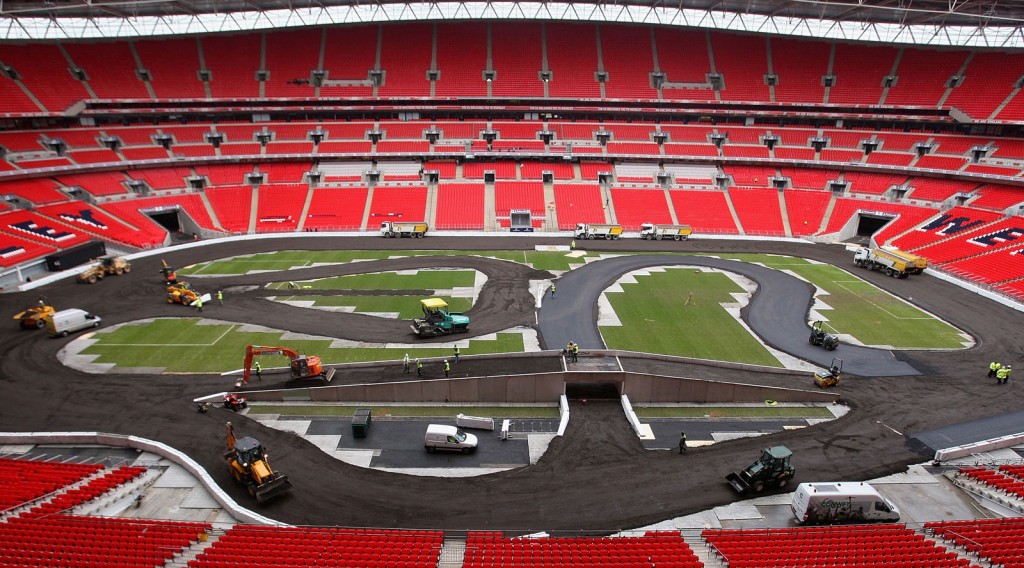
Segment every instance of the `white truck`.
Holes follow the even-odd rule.
[[[692,227],[688,225],[658,225],[651,223],[645,223],[641,225],[640,234],[640,238],[647,240],[677,240],[675,241],[686,240],[693,232]]]
[[[796,521],[801,524],[829,524],[875,522],[897,522],[900,518],[900,512],[896,505],[878,493],[872,486],[864,482],[833,482],[829,483],[802,483],[798,485],[793,497],[791,505]]]
[[[909,275],[922,272],[927,266],[927,259],[905,252],[897,250],[860,248],[855,252],[854,261],[857,266],[875,271],[882,271],[890,276],[897,278],[904,278]]]
[[[66,309],[54,313],[45,317],[46,326],[51,337],[66,336],[70,333],[93,327],[99,327],[102,321],[100,317],[91,314],[81,309]]]
[[[603,239],[616,240],[622,235],[623,229],[620,225],[610,224],[592,224],[578,223],[574,233],[574,238],[579,239],[588,239],[590,240],[598,238]]]
[[[399,222],[385,221],[381,223],[380,230],[382,237],[389,238],[407,237],[418,238],[422,238],[426,233],[428,229],[428,225],[423,222]]]

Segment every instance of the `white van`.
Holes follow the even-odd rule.
[[[66,336],[70,333],[93,327],[99,327],[101,324],[101,318],[86,312],[80,309],[69,309],[56,312],[46,318],[46,324],[51,337]]]
[[[792,509],[797,522],[803,524],[828,524],[870,522],[897,522],[900,518],[899,510],[894,503],[880,494],[866,482],[833,482],[831,483],[802,483],[798,485],[792,500]]]
[[[478,442],[477,437],[473,434],[467,433],[454,426],[433,424],[429,424],[425,434],[424,443],[425,447],[428,452],[433,452],[436,450],[447,450],[460,451],[464,453],[470,453],[476,450]]]

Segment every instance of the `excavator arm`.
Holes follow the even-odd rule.
[[[246,346],[246,352],[243,369],[242,383],[248,384],[250,377],[254,357],[258,355],[283,355],[288,357],[290,361],[299,356],[300,354],[290,348],[252,345]]]

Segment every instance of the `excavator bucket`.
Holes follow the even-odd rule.
[[[745,482],[738,473],[733,472],[727,475],[726,478],[727,482],[733,487],[735,491],[741,495],[747,493],[750,489],[750,485]]]
[[[254,496],[258,503],[263,503],[271,499],[288,491],[292,486],[292,484],[286,475],[276,473],[274,478],[257,487]]]

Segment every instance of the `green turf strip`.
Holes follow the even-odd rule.
[[[719,304],[736,302],[731,293],[744,293],[743,289],[722,273],[697,271],[691,268],[670,268],[662,272],[653,272],[647,276],[637,275],[635,284],[622,284],[622,292],[607,293],[607,296],[622,326],[601,326],[601,332],[609,348],[625,350],[781,367],[781,363],[769,352]]]
[[[144,324],[123,326],[109,333],[93,334],[94,344],[83,350],[83,354],[100,356],[93,362],[100,364],[115,364],[121,367],[151,367],[164,368],[166,372],[185,373],[211,373],[235,370],[242,368],[246,345],[284,346],[303,354],[320,356],[326,364],[371,361],[395,361],[395,366],[407,351],[411,358],[451,357],[451,347],[379,348],[330,348],[330,339],[284,340],[281,332],[241,332],[235,325],[197,325],[200,320],[192,318],[171,318],[155,320]],[[469,347],[461,349],[461,355],[516,352],[524,351],[522,335],[514,333],[499,333],[495,340],[471,339]],[[288,362],[283,356],[260,357],[264,368],[287,366]],[[409,343],[415,342],[410,332]]]
[[[276,296],[277,301],[297,301],[312,302],[314,307],[353,307],[355,313],[398,313],[398,319],[410,319],[424,316],[420,303],[422,296],[397,296],[393,295],[379,296],[306,296],[297,295],[293,296]],[[470,298],[455,298],[439,296],[448,303],[450,312],[465,312],[471,308],[472,304]]]
[[[444,270],[422,269],[413,273],[405,273],[387,272],[341,276],[307,281],[295,281],[302,289],[325,290],[439,290],[475,286],[475,270]],[[269,285],[269,289],[288,289],[288,282],[276,282]]]

